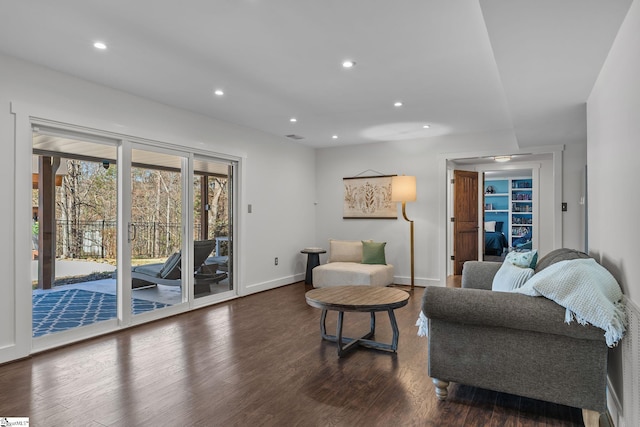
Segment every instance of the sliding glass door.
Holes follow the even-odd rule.
[[[60,333],[66,337],[59,342],[82,338],[183,311],[235,295],[234,278],[234,172],[237,166],[235,161],[199,155],[169,147],[165,144],[141,143],[66,130],[34,126],[33,146],[32,237],[33,338]]]
[[[116,220],[118,203],[116,158],[118,141],[71,133],[64,135],[53,129],[34,128],[32,152],[32,246],[31,276],[32,296],[32,337],[38,337],[63,332],[117,318],[117,287],[113,274],[116,267],[117,249],[117,227]]]
[[[184,169],[187,163],[187,154],[147,146],[133,145],[131,152],[131,199],[130,218],[127,225],[127,238],[130,250],[131,274],[131,308],[134,315],[177,304],[186,300],[183,291],[186,275],[183,278],[183,272],[187,272],[185,254],[183,250],[185,224],[183,219],[184,207]]]
[[[233,184],[233,179],[234,162],[198,156],[194,159],[193,176],[193,222],[194,240],[202,242],[210,242],[215,249],[206,257],[204,263],[196,273],[194,288],[194,296],[198,298],[214,295],[219,296],[233,292]]]

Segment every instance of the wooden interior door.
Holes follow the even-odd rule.
[[[478,259],[478,234],[479,230],[478,221],[478,172],[454,170],[454,187],[453,191],[454,207],[454,274],[458,275],[462,274],[462,268],[465,261]]]

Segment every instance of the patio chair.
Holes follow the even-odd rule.
[[[159,284],[170,286],[181,286],[182,282],[181,261],[181,251],[171,254],[164,263],[150,264],[133,267],[131,272],[133,289],[152,286]],[[205,270],[203,267],[206,259],[215,247],[215,240],[203,240],[201,241],[194,241],[194,262],[193,272],[195,279],[195,283],[197,287],[207,287],[211,283],[216,283],[227,277],[226,273],[219,273],[209,266]]]
[[[205,261],[205,266],[217,266],[217,269],[224,272],[228,272],[228,263],[229,257],[227,256],[209,256]]]

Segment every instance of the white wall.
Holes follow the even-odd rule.
[[[359,146],[319,149],[316,156],[317,204],[316,210],[317,224],[317,245],[328,248],[328,239],[332,238],[336,239],[359,240],[370,239],[387,242],[386,250],[387,262],[394,265],[396,277],[404,277],[408,284],[410,273],[409,246],[409,224],[402,217],[401,211],[398,205],[398,220],[376,219],[343,219],[343,177],[374,176],[378,172],[385,175],[399,174],[413,175],[417,177],[417,201],[408,203],[406,210],[408,218],[415,221],[415,270],[416,284],[425,284],[432,280],[438,280],[437,259],[433,248],[437,249],[438,231],[438,201],[437,192],[431,191],[429,187],[437,182],[437,158],[422,154],[424,149],[419,144],[390,142]]]
[[[290,141],[169,107],[5,56],[0,56],[0,144],[2,151],[0,158],[0,174],[3,184],[0,188],[0,241],[0,269],[4,278],[0,291],[0,363],[16,355],[11,352],[16,341],[15,309],[16,289],[30,288],[30,283],[16,283],[16,272],[25,277],[24,266],[29,253],[14,253],[15,241],[28,238],[30,225],[24,220],[30,218],[30,194],[26,205],[16,206],[15,201],[24,200],[24,195],[16,195],[17,176],[22,178],[30,173],[31,161],[20,154],[30,150],[29,138],[19,140],[20,146],[14,147],[15,132],[25,134],[25,129],[16,129],[9,104],[27,114],[80,126],[174,144],[199,150],[228,154],[242,158],[243,171],[240,195],[240,260],[239,289],[244,294],[267,289],[299,280],[304,277],[305,259],[299,250],[315,242],[314,222],[315,151]],[[253,213],[247,214],[247,204],[252,204]],[[273,265],[276,255],[280,261],[278,266]],[[30,306],[24,306],[17,310],[30,310]]]
[[[438,284],[442,276],[440,231],[445,227],[440,218],[441,210],[446,209],[446,201],[441,197],[440,178],[440,163],[444,155],[455,159],[458,152],[462,158],[466,153],[483,151],[496,153],[510,152],[516,149],[514,135],[508,131],[436,137],[421,140],[380,143],[362,146],[335,147],[318,150],[316,158],[317,194],[317,244],[326,247],[329,238],[350,239],[371,239],[387,242],[387,261],[394,265],[397,283],[407,283],[410,275],[409,250],[409,225],[402,219],[399,207],[398,220],[342,220],[343,178],[357,175],[370,169],[383,174],[398,174],[415,175],[417,179],[417,202],[407,203],[407,216],[415,222],[415,283],[419,285]],[[580,247],[583,231],[577,227],[563,234],[570,247]],[[568,149],[565,156],[570,164],[585,165],[584,149]],[[553,171],[547,168],[541,179],[541,188],[547,188],[553,182]],[[563,187],[563,193],[572,194],[580,191],[579,183],[573,181]],[[579,209],[570,209],[566,214],[579,216]],[[365,175],[376,175],[368,171]],[[551,240],[553,236],[547,236],[547,240]]]
[[[631,6],[587,103],[588,135],[588,183],[589,247],[590,253],[600,259],[601,263],[609,269],[621,285],[624,292],[636,306],[640,306],[640,267],[637,243],[640,234],[636,225],[639,209],[637,160],[640,153],[640,57],[638,48],[640,44],[640,3],[636,0]],[[625,407],[628,415],[631,406],[638,403],[632,401],[632,396],[624,396],[624,389],[631,389],[632,376],[622,377],[622,350],[617,348],[610,352],[609,377],[614,394]],[[625,425],[638,425],[639,419],[622,419]],[[616,425],[621,425],[622,414],[613,414]],[[640,354],[632,354],[630,360],[640,360]]]
[[[609,268],[613,268],[624,287],[625,293],[633,300],[640,303],[640,265],[637,261],[637,238],[640,234],[635,226],[640,208],[637,185],[638,179],[637,160],[640,153],[640,79],[640,56],[637,51],[640,44],[640,4],[634,1],[589,99],[588,106],[588,142],[589,236],[590,250],[603,258]],[[612,224],[619,231],[613,233]]]
[[[567,203],[567,211],[562,213],[563,227],[563,246],[569,248],[585,251],[585,214],[586,210],[585,199],[586,194],[585,189],[585,173],[587,158],[587,149],[586,144],[571,144],[566,146],[563,158],[563,188],[562,201]]]

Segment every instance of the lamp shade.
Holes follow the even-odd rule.
[[[391,200],[395,202],[408,202],[416,200],[416,176],[407,176],[403,175],[401,176],[393,176],[392,181]]]

